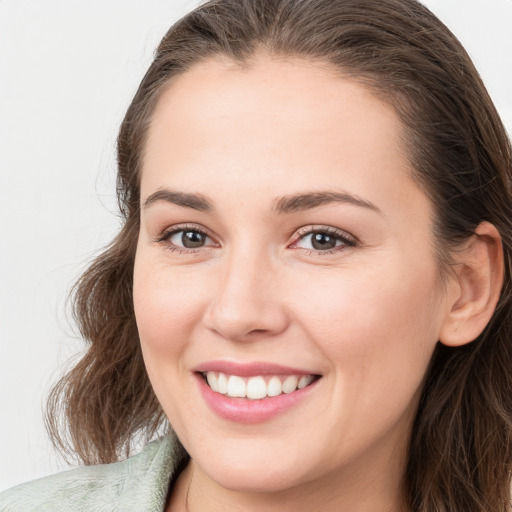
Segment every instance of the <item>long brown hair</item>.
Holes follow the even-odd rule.
[[[456,38],[430,11],[415,0],[213,0],[205,3],[174,25],[163,38],[121,125],[118,141],[118,198],[125,225],[117,237],[81,277],[74,292],[75,317],[89,346],[86,355],[55,387],[49,399],[48,426],[56,444],[77,454],[86,463],[113,461],[128,454],[135,438],[149,439],[167,422],[150,385],[142,359],[132,302],[132,273],[139,226],[139,183],[146,133],[157,100],[173,78],[205,59],[220,55],[247,66],[255,55],[304,58],[329,63],[345,76],[364,84],[396,109],[405,128],[407,146],[414,176],[433,202],[436,214],[435,225],[440,270],[449,271],[451,248],[471,236],[481,220],[493,223],[501,234],[505,261],[505,282],[496,312],[482,335],[472,343],[455,349],[439,344],[433,355],[412,433],[404,484],[409,507],[416,512],[508,511],[512,455],[512,311],[511,281],[512,247],[512,150],[504,128],[474,65]]]

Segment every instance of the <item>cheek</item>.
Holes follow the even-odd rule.
[[[435,270],[434,266],[421,268],[417,271],[405,274],[399,270],[404,265],[396,265],[396,272],[390,263],[386,268],[366,268],[360,272],[355,269],[336,275],[332,274],[324,281],[316,275],[314,287],[303,282],[295,299],[295,308],[303,329],[322,351],[337,379],[336,385],[343,394],[349,388],[361,405],[370,403],[378,407],[379,398],[388,401],[396,397],[397,406],[403,406],[416,392],[422,381],[438,338],[439,316],[434,305],[439,295],[435,282]]]
[[[150,352],[159,355],[174,356],[183,350],[192,331],[197,327],[199,319],[206,303],[208,284],[207,280],[200,280],[191,272],[179,268],[173,269],[141,251],[136,258],[134,270],[134,287],[133,291],[135,314],[143,351],[145,355]]]
[[[359,271],[350,269],[345,272],[333,272],[326,276],[316,275],[300,283],[295,288],[294,307],[298,312],[297,317],[307,319],[304,325],[310,325],[312,334],[316,332],[331,333],[322,342],[328,348],[339,346],[339,341],[346,340],[349,344],[353,336],[366,340],[365,345],[377,345],[383,342],[383,336],[390,336],[398,342],[419,340],[431,337],[436,329],[437,321],[434,305],[438,294],[435,284],[435,273],[431,268],[405,277],[389,268],[372,270],[366,269]]]
[[[203,280],[194,280],[194,275],[188,275],[182,268],[174,269],[142,250],[137,254],[134,270],[134,285],[133,290],[135,314],[145,366],[153,388],[168,418],[172,418],[173,427],[182,432],[187,431],[182,422],[184,411],[189,410],[185,417],[196,415],[191,404],[185,403],[179,398],[183,395],[183,384],[189,381],[184,354],[198,326],[203,304],[197,298],[204,295]]]

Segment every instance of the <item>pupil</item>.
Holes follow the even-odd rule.
[[[336,245],[336,240],[334,237],[324,233],[314,233],[312,237],[312,245],[315,249],[322,250],[326,250],[334,248]]]
[[[189,248],[194,248],[203,247],[205,238],[203,234],[193,231],[188,231],[183,233],[182,238],[182,242],[184,247]]]

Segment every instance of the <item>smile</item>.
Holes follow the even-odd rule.
[[[235,375],[231,375],[221,372],[209,371],[202,374],[212,391],[233,398],[246,398],[252,400],[260,400],[269,397],[274,397],[283,394],[288,394],[304,388],[312,383],[315,379],[315,375],[270,375],[246,377]]]
[[[224,420],[237,423],[251,424],[269,421],[284,414],[286,410],[301,408],[303,403],[308,403],[308,397],[314,394],[321,384],[323,375],[300,367],[294,368],[268,362],[237,362],[222,360],[203,362],[194,369],[193,373],[200,393],[207,405],[214,414]]]

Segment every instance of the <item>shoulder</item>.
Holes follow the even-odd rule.
[[[61,511],[127,512],[132,511],[162,512],[171,480],[183,457],[178,443],[169,437],[164,437],[147,445],[142,452],[119,463],[81,467],[19,485],[0,494],[0,512]]]

